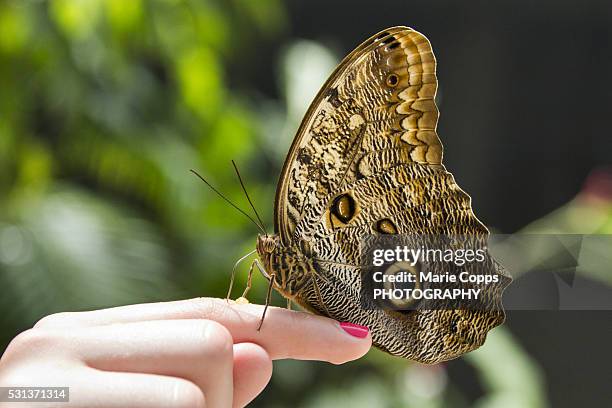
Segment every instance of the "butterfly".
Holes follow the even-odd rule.
[[[302,121],[284,164],[277,188],[274,208],[275,234],[262,233],[257,239],[256,249],[259,259],[254,263],[269,281],[267,306],[272,288],[288,299],[315,313],[366,326],[370,329],[375,346],[394,355],[425,363],[435,363],[457,357],[482,345],[489,330],[503,322],[505,317],[498,291],[491,295],[492,310],[423,310],[393,311],[381,309],[366,310],[362,307],[360,242],[367,235],[424,234],[475,234],[486,237],[488,230],[473,214],[470,198],[458,185],[442,163],[443,149],[436,130],[439,113],[435,101],[437,87],[436,62],[430,43],[424,35],[410,28],[401,26],[387,29],[370,37],[344,58],[318,93]],[[509,281],[498,265],[488,265],[504,277],[501,288]]]

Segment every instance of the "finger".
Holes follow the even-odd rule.
[[[263,306],[250,304],[241,304],[232,306],[213,314],[212,320],[221,322],[232,334],[236,342],[252,342],[260,345],[266,349],[273,360],[288,358],[304,360],[321,360],[339,364],[362,357],[371,347],[371,337],[369,331],[364,332],[365,337],[356,337],[342,328],[339,322],[329,318],[304,312],[293,311],[278,307],[269,308],[261,330],[257,330],[263,311]]]
[[[240,343],[234,345],[234,403],[233,407],[244,407],[256,397],[263,390],[270,380],[272,373],[272,361],[267,353],[261,346],[251,343]]]
[[[110,372],[102,371],[87,367],[83,367],[81,371],[72,376],[73,382],[70,388],[70,406],[93,408],[121,408],[125,407],[138,408],[197,408],[214,407],[214,405],[206,403],[205,395],[197,385],[187,379],[157,375],[137,373]]]
[[[263,312],[263,306],[252,304],[238,304],[215,298],[199,298],[188,300],[160,303],[132,305],[89,312],[65,313],[51,316],[42,320],[36,327],[71,327],[85,325],[102,325],[115,323],[148,320],[183,319],[196,319],[200,318],[214,320],[226,327],[231,333],[235,343],[248,342],[259,344],[266,349],[272,359],[287,358],[328,361],[337,364],[356,359],[364,355],[371,347],[371,337],[369,332],[362,338],[353,336],[341,328],[340,324],[332,319],[307,313],[273,307],[269,308],[261,331],[257,331],[258,324]]]
[[[198,386],[206,396],[208,407],[228,407],[232,405],[233,395],[233,341],[231,335],[222,325],[210,320],[185,320],[150,321],[77,328],[70,331],[70,336],[64,340],[79,359],[89,366],[100,370],[118,372],[137,372],[185,378]]]

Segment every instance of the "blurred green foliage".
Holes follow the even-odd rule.
[[[0,1],[0,338],[0,351],[18,333],[46,314],[66,310],[83,310],[139,302],[161,301],[196,296],[224,296],[231,266],[239,257],[254,248],[256,229],[187,172],[194,167],[231,199],[247,208],[229,160],[237,160],[255,204],[270,227],[276,178],[293,135],[306,107],[339,58],[318,43],[287,39],[280,61],[266,61],[270,72],[278,67],[281,101],[256,96],[258,84],[243,85],[250,76],[239,77],[258,55],[257,43],[286,35],[286,12],[280,0],[129,0]],[[254,405],[273,407],[379,406],[460,407],[468,404],[460,388],[449,382],[444,366],[424,367],[374,351],[366,359],[339,368],[312,362],[279,361],[271,385]],[[481,376],[487,397],[478,403],[480,407],[544,406],[543,382],[538,370],[502,327],[492,332],[486,346],[466,358]],[[256,279],[252,299],[262,301],[266,284]],[[237,288],[245,284],[245,275],[238,273]],[[491,364],[503,354],[503,368]]]
[[[0,2],[0,249],[3,293],[0,304],[10,312],[2,316],[2,343],[43,315],[60,310],[89,308],[200,295],[221,295],[227,282],[228,269],[236,258],[254,245],[254,230],[187,171],[195,167],[236,202],[244,201],[231,169],[230,158],[237,161],[245,173],[256,202],[268,204],[274,188],[265,165],[278,159],[260,160],[266,153],[259,147],[259,119],[244,91],[232,89],[225,66],[246,64],[242,51],[256,46],[256,41],[278,34],[284,27],[283,8],[278,0],[259,1],[256,8],[251,1],[183,1],[59,0],[50,2],[14,1]]]

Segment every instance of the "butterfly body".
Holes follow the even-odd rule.
[[[315,269],[313,259],[302,253],[298,247],[285,247],[281,245],[278,235],[259,235],[257,245],[258,253],[266,273],[265,277],[272,281],[272,287],[281,293],[286,299],[295,300],[296,295],[303,291],[305,287],[311,283],[311,275]]]
[[[431,364],[453,358],[482,344],[488,331],[505,320],[499,297],[507,278],[486,297],[490,311],[460,310],[424,310],[400,312],[364,307],[361,282],[363,240],[370,235],[451,234],[475,235],[486,238],[488,231],[473,213],[470,198],[458,185],[442,163],[442,146],[436,132],[438,111],[434,101],[437,85],[434,56],[428,40],[421,34],[407,27],[394,27],[377,34],[364,42],[345,58],[320,91],[304,118],[285,163],[278,186],[275,205],[275,234],[258,236],[257,251],[271,285],[285,297],[316,313],[369,327],[376,346],[392,354]],[[470,273],[477,273],[479,268],[498,268],[492,261],[471,267]]]

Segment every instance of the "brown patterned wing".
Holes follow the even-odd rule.
[[[501,292],[508,282],[507,277],[483,296],[487,312],[475,310],[422,310],[404,313],[384,310],[364,309],[361,296],[361,243],[364,237],[374,234],[462,234],[486,237],[488,231],[472,212],[470,197],[462,191],[442,164],[442,147],[436,132],[438,113],[434,100],[437,86],[435,58],[428,40],[421,34],[407,27],[394,27],[371,37],[345,58],[320,91],[302,123],[285,164],[278,187],[275,210],[275,226],[283,247],[280,258],[313,278],[299,290],[293,291],[281,286],[280,291],[308,309],[335,319],[365,325],[371,329],[375,345],[393,354],[428,363],[444,361],[476,348],[483,342],[488,331],[505,320],[501,302]],[[468,273],[504,273],[491,258],[486,264],[473,266]]]
[[[315,205],[331,192],[337,191],[359,179],[385,170],[385,163],[399,162],[424,164],[442,169],[442,147],[435,130],[438,118],[438,111],[434,101],[437,86],[435,58],[427,37],[407,27],[394,27],[376,34],[364,42],[344,59],[319,92],[304,118],[286,160],[277,189],[275,208],[275,228],[285,246],[297,241],[296,227],[310,206]]]
[[[300,253],[286,256],[297,258],[294,262],[308,265],[312,279],[295,294],[294,300],[305,308],[340,321],[350,321],[370,328],[374,345],[392,354],[425,363],[435,363],[451,359],[475,349],[484,343],[489,330],[502,323],[505,317],[501,303],[501,294],[509,282],[502,269],[490,256],[482,263],[466,263],[460,270],[473,275],[500,275],[499,283],[484,286],[478,301],[470,302],[470,308],[452,308],[444,301],[416,310],[384,310],[370,305],[371,291],[362,286],[363,244],[369,237],[398,234],[393,245],[405,245],[409,248],[419,248],[423,244],[428,248],[443,248],[439,239],[427,240],[419,237],[439,237],[448,236],[486,240],[487,230],[473,214],[470,197],[461,190],[450,173],[428,165],[382,159],[383,165],[390,166],[388,170],[358,180],[327,196],[308,208],[296,228],[299,238]],[[442,275],[447,272],[458,274],[459,268],[451,268],[439,263],[430,263],[423,270]]]

